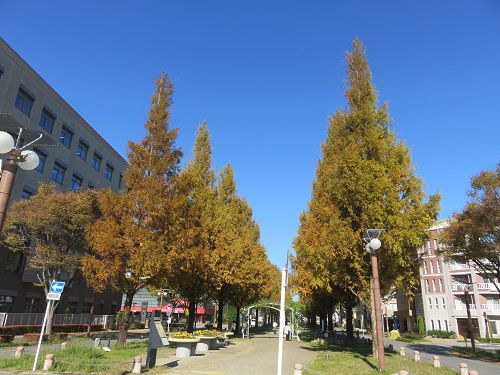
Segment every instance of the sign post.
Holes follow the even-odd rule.
[[[167,333],[170,333],[170,328],[169,328],[171,320],[171,315],[173,311],[173,307],[171,303],[170,303],[166,305],[166,315],[168,319],[167,320]]]
[[[37,347],[33,366],[32,371],[35,372],[41,346],[49,312],[52,306],[52,301],[60,300],[65,284],[65,282],[57,281],[53,280],[50,285],[49,292],[47,295],[47,304],[45,313],[44,318],[42,324],[41,331]]]
[[[277,375],[282,375],[283,346],[283,340],[285,321],[285,297],[287,285],[287,267],[285,266],[282,270],[281,286],[280,307],[280,319],[278,343],[278,356],[277,371]]]

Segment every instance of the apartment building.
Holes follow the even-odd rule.
[[[58,141],[58,146],[49,148],[35,147],[40,159],[40,164],[34,171],[18,170],[10,201],[27,199],[35,193],[40,183],[52,184],[60,191],[77,190],[91,188],[99,189],[108,187],[117,192],[122,186],[122,174],[126,167],[126,161],[38,74],[0,37],[0,113],[9,113],[11,117],[24,127],[37,130],[42,129],[50,135],[54,141]],[[32,286],[35,279],[34,272],[26,267],[26,260],[23,255],[11,252],[3,248],[0,252],[0,312],[39,312],[44,310],[45,298],[40,287]],[[58,311],[75,313],[86,312],[90,307],[92,296],[82,277],[75,277],[73,283],[66,288]],[[120,308],[121,295],[107,292],[97,298],[96,307],[96,314],[109,314]]]
[[[444,220],[435,223],[429,230],[429,237],[418,252],[421,263],[420,271],[421,293],[417,294],[413,301],[404,296],[398,295],[398,316],[400,320],[408,322],[401,325],[404,331],[411,331],[415,326],[415,318],[420,315],[424,317],[426,330],[437,330],[454,331],[463,336],[468,331],[466,299],[464,289],[469,288],[469,307],[476,337],[486,337],[486,330],[492,337],[500,337],[500,295],[493,282],[499,283],[494,277],[479,270],[472,264],[461,264],[446,262],[440,251],[443,245],[439,240],[439,233],[449,225],[449,221]]]

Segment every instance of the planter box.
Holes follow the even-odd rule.
[[[177,344],[176,345],[176,357],[179,358],[183,358],[193,356],[196,354],[196,344],[201,341],[200,340],[199,338],[190,339],[174,338],[169,338],[169,342]]]
[[[213,350],[217,348],[217,336],[201,336],[199,337],[200,341],[196,346],[196,351],[197,353],[206,352],[209,350]]]
[[[15,336],[13,335],[0,335],[0,343],[7,343],[12,342]]]

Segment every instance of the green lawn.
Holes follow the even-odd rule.
[[[498,354],[492,351],[479,348],[476,347],[476,351],[474,352],[473,352],[471,347],[452,346],[453,350],[455,353],[459,353],[470,357],[488,360],[495,361],[500,361],[500,358]]]
[[[307,368],[304,372],[305,375],[332,374],[345,374],[370,375],[381,374],[378,370],[378,361],[373,358],[371,354],[371,348],[366,346],[345,347],[334,345],[320,345],[311,343],[311,347],[317,351],[317,357]],[[399,354],[386,352],[385,358],[386,364],[386,369],[382,374],[394,374],[399,372],[399,370],[407,370],[412,375],[447,375],[458,374],[455,370],[444,368],[434,368],[430,363],[424,362],[415,362],[411,359],[407,357],[401,357]]]
[[[147,347],[147,343],[129,343],[126,349],[119,350],[112,348],[112,352],[105,352],[102,350],[87,346],[70,346],[66,349],[62,350],[51,351],[55,357],[54,366],[52,371],[90,373],[104,372],[107,374],[120,374],[131,370],[134,356],[145,354]],[[20,359],[13,358],[0,360],[0,368],[18,370],[31,370],[33,363],[34,355],[25,355]],[[37,369],[42,369],[46,352],[42,352],[39,357]]]

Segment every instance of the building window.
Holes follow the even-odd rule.
[[[441,292],[443,292],[443,286],[442,279],[438,279],[439,285],[439,292],[443,293]]]
[[[36,313],[41,311],[39,311],[40,303],[40,298],[26,298],[24,304],[24,312],[27,313]]]
[[[436,321],[438,322],[438,329],[441,330],[442,329],[441,325],[441,321],[440,320]]]
[[[446,331],[449,331],[449,329],[447,320],[444,320],[445,328]]]
[[[102,157],[95,153],[94,152],[93,157],[91,163],[93,168],[97,171],[100,171],[101,164],[102,160]]]
[[[435,239],[433,239],[434,250],[434,254],[437,254],[438,244],[437,245],[437,240]]]
[[[60,137],[60,142],[64,145],[69,148],[71,147],[72,138],[73,136],[73,132],[65,126],[63,126],[61,130]]]
[[[39,171],[41,173],[43,173],[45,164],[47,158],[47,154],[38,149],[34,148],[34,150],[38,155],[39,159],[39,163],[35,170]]]
[[[432,279],[432,283],[433,291],[435,294],[437,290],[436,286],[436,282],[435,279]]]
[[[78,145],[76,153],[82,160],[86,160],[88,152],[89,147],[87,144],[80,140]]]
[[[436,309],[439,309],[439,303],[438,298],[435,298],[435,303]]]
[[[435,330],[434,320],[431,320],[432,331],[433,330]]]
[[[44,109],[43,110],[40,119],[39,124],[43,129],[49,133],[52,133],[53,128],[55,120],[55,116],[51,114],[48,110]]]
[[[427,246],[428,256],[431,256],[432,255],[431,248],[431,244],[429,239],[428,241],[425,242],[427,242]]]
[[[443,296],[442,301],[442,308],[445,309],[446,309],[446,306],[445,299]]]
[[[426,278],[425,280],[426,292],[429,293],[430,291],[430,287],[429,282]]]
[[[436,260],[437,273],[440,274],[441,272],[441,263],[439,259]]]
[[[22,199],[28,199],[32,197],[35,193],[35,191],[34,190],[30,188],[25,186],[22,191],[21,196]]]
[[[423,265],[424,267],[424,274],[427,274],[428,272],[427,263],[425,260]]]
[[[13,307],[14,301],[14,296],[0,295],[0,312],[11,312]]]
[[[25,114],[29,117],[31,113],[32,107],[34,102],[34,98],[24,90],[21,88],[19,88],[15,103],[15,107]]]
[[[95,189],[95,187],[92,183],[88,183],[88,189],[93,190]]]
[[[75,192],[79,191],[81,188],[84,180],[77,175],[73,174],[72,176],[71,185],[71,189]]]
[[[56,182],[60,184],[63,184],[66,168],[60,164],[56,162],[53,167],[51,179]]]
[[[430,298],[428,298],[429,306],[429,307],[432,311],[432,299]]]
[[[110,181],[112,180],[114,168],[109,164],[107,162],[106,165],[104,173],[104,177]]]
[[[434,263],[431,259],[430,261],[430,266],[431,274],[434,274]]]
[[[121,188],[123,183],[123,176],[121,173],[119,176],[118,188]]]

